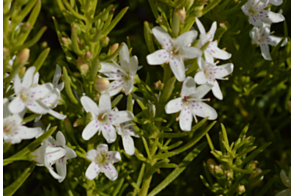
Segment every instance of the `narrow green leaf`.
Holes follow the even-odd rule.
[[[30,122],[36,118],[40,116],[40,114],[33,114],[23,119],[22,124],[27,124],[25,123]]]
[[[241,173],[250,174],[255,172],[253,170],[245,169],[238,168],[233,166],[234,167],[231,167],[233,170]]]
[[[206,137],[211,150],[212,151],[216,150],[215,149],[211,139],[208,133],[206,133]]]
[[[149,26],[149,24],[146,20],[144,23],[144,36],[147,47],[149,52],[152,53],[155,51],[153,39],[152,34],[152,32]]]
[[[64,75],[63,79],[64,77],[65,90],[67,94],[70,99],[74,104],[78,104],[79,103],[77,99],[75,97],[72,91],[71,86],[71,81],[68,75],[67,70],[64,66],[63,69],[63,77]]]
[[[72,27],[71,32],[72,48],[74,52],[78,55],[83,56],[85,54],[80,48],[78,42],[78,36],[76,26],[76,25],[75,23]]]
[[[50,51],[50,48],[46,48],[46,49],[42,51],[42,52],[38,57],[34,63],[33,66],[37,67],[36,68],[35,73],[38,72],[38,71],[41,67],[45,61]]]
[[[3,166],[5,166],[15,161],[30,161],[36,156],[30,155],[32,154],[28,154],[24,156],[20,156],[11,158],[3,159]]]
[[[260,153],[272,143],[270,142],[269,142],[265,144],[260,147],[253,152],[248,156],[246,157],[242,163],[242,165],[243,165],[252,160]]]
[[[127,98],[127,110],[131,112],[133,112],[133,101],[132,96],[130,93]]]
[[[121,94],[117,96],[111,103],[112,108],[116,106],[121,100],[123,98],[123,94]]]
[[[260,192],[257,193],[258,196],[263,196],[272,186],[275,180],[275,178],[271,178],[267,183],[268,184],[264,185]]]
[[[175,77],[170,78],[167,82],[167,83],[164,84],[164,88],[163,89],[160,97],[159,102],[163,104],[167,103],[167,102],[171,95],[175,85],[176,80],[177,81]]]

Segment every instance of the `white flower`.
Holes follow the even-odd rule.
[[[202,102],[203,101],[207,101],[210,99],[202,99],[204,95],[205,95],[211,90],[212,86],[208,84],[204,84],[196,88],[195,82],[192,77],[187,77],[184,82],[182,88],[181,93],[181,97],[169,101],[165,107],[165,110],[167,114],[175,113],[181,111],[179,118],[180,128],[184,131],[190,131],[192,122],[192,115],[197,123],[196,115],[204,118],[208,116],[211,121],[217,118],[217,113],[214,108]]]
[[[185,81],[185,66],[183,60],[184,58],[188,59],[192,59],[202,55],[202,51],[195,47],[189,47],[196,38],[198,33],[194,30],[189,31],[184,33],[178,37],[174,41],[167,32],[162,29],[161,27],[157,26],[152,29],[153,34],[161,45],[163,49],[157,51],[147,56],[147,60],[148,64],[153,65],[159,65],[164,63],[169,62],[171,69],[178,81]]]
[[[121,123],[116,129],[118,134],[121,135],[124,149],[128,155],[133,155],[135,152],[134,142],[132,136],[134,137],[138,137],[138,136],[134,130],[134,123],[130,122]]]
[[[222,77],[224,77],[232,73],[233,71],[233,64],[231,63],[226,64],[219,66],[215,66],[217,65],[212,62],[203,61],[205,60],[201,57],[199,57],[197,60],[198,66],[199,64],[200,71],[197,72],[194,78],[195,82],[200,85],[202,84],[206,84],[207,83],[212,85],[212,91],[215,97],[221,100],[223,99],[223,96],[218,83],[216,79],[225,80],[227,79]]]
[[[96,103],[88,97],[84,95],[81,99],[81,103],[86,111],[86,112],[90,112],[92,115],[92,119],[90,123],[85,127],[83,131],[82,136],[84,140],[88,140],[92,137],[98,132],[100,133],[102,130],[102,134],[109,144],[116,140],[116,133],[114,126],[119,124],[125,122],[132,120],[134,116],[131,112],[127,111],[115,111],[111,110],[111,104],[110,95],[107,93],[103,93],[100,98],[99,101],[99,108]]]
[[[267,60],[272,60],[269,49],[269,45],[275,46],[283,39],[272,35],[270,35],[270,26],[268,25],[263,25],[263,27],[254,27],[250,32],[250,36],[252,39],[256,44],[260,45],[261,51],[262,56]],[[288,41],[287,37],[282,44],[281,46],[284,46]]]
[[[118,173],[113,164],[121,160],[121,156],[120,156],[119,152],[113,151],[108,151],[108,146],[105,144],[101,144],[99,145],[98,145],[96,150],[94,149],[91,150],[87,152],[86,157],[92,162],[87,169],[85,174],[87,178],[87,179],[92,180],[98,176],[100,172],[101,172],[105,173],[106,177],[113,181],[117,179],[118,175]]]
[[[56,140],[55,140],[51,137],[43,141],[42,145],[36,150],[31,154],[39,156],[33,159],[39,164],[36,165],[41,166],[45,166],[49,171],[51,175],[61,183],[65,178],[67,172],[66,169],[66,163],[68,159],[76,158],[76,154],[74,150],[66,146],[66,141],[64,136],[60,130],[56,135]],[[52,167],[55,163],[57,172],[54,171]]]
[[[288,177],[283,169],[280,173],[280,177],[283,183],[287,188],[288,186],[288,188],[282,191],[281,191],[274,196],[290,196],[291,194],[291,168],[288,175]]]
[[[123,43],[124,44],[122,48],[119,52],[119,61],[121,66],[119,66],[114,60],[112,65],[112,63],[101,62],[101,68],[100,72],[109,77],[108,79],[113,80],[115,80],[114,81],[110,83],[109,89],[104,92],[108,92],[111,96],[113,96],[117,94],[124,88],[125,88],[125,94],[128,95],[132,91],[134,83],[134,79],[136,75],[136,73],[138,69],[138,60],[136,56],[134,56],[130,58],[129,55],[129,51],[127,45]]]
[[[31,139],[35,137],[41,133],[42,132],[41,128],[29,128],[25,126],[22,125],[23,116],[25,112],[25,109],[23,113],[15,114],[11,114],[8,108],[8,106],[9,102],[7,98],[4,98],[3,103],[3,137],[5,142],[10,142],[11,144],[20,143],[22,139]]]
[[[260,0],[248,0],[248,2],[244,4],[241,8],[244,13],[245,14],[249,16],[249,23],[255,26],[261,27],[263,25],[263,21],[265,23],[277,23],[285,20],[284,16],[282,14],[273,12],[268,10],[263,10],[268,6],[268,0],[266,0],[267,2],[263,2]]]
[[[263,2],[268,4],[269,3],[274,4],[272,5],[278,6],[282,4],[283,2],[283,0],[260,0]]]
[[[8,106],[11,113],[20,113],[26,108],[37,114],[44,114],[49,113],[59,119],[64,119],[66,116],[53,111],[46,104],[52,105],[57,99],[58,94],[54,93],[54,88],[52,84],[46,83],[41,85],[33,84],[34,78],[34,73],[36,68],[33,66],[26,71],[23,78],[21,83],[18,73],[14,80],[14,89],[16,96]]]
[[[231,54],[225,51],[218,48],[217,45],[217,41],[215,41],[213,42],[215,31],[216,33],[217,23],[215,22],[214,21],[209,31],[206,33],[205,29],[200,20],[196,17],[195,20],[198,28],[200,32],[200,39],[196,45],[197,48],[201,48],[203,46],[208,42],[210,42],[204,52],[204,54],[206,61],[213,62],[214,62],[214,58],[220,59],[222,60],[226,60],[230,58],[231,58]]]

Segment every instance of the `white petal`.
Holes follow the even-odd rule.
[[[197,87],[195,91],[193,92],[192,96],[196,98],[201,99],[212,89],[212,85],[208,84],[204,84],[202,85]]]
[[[17,73],[14,79],[13,86],[14,86],[14,90],[15,94],[19,94],[19,93],[23,88],[21,84],[21,81],[18,74]]]
[[[200,20],[196,17],[195,18],[196,24],[198,28],[198,30],[199,30],[201,34],[206,34],[206,33],[205,29]]]
[[[217,24],[216,21],[214,21],[208,33],[207,34],[208,38],[209,36],[209,41],[213,41],[214,36],[217,28]]]
[[[190,77],[187,77],[183,83],[181,91],[182,97],[191,95],[191,93],[193,93],[195,91],[196,87],[195,83],[193,78],[189,76]]]
[[[36,67],[32,66],[25,72],[22,82],[22,87],[27,89],[33,84],[34,74],[34,73],[36,69]]]
[[[15,135],[16,135],[22,139],[31,139],[35,137],[40,134],[42,130],[40,129],[42,128],[30,128],[23,126],[19,126],[17,130],[15,130]]]
[[[129,65],[129,71],[133,77],[134,76],[135,76],[138,69],[138,60],[137,56],[133,56],[130,60]]]
[[[99,121],[97,120],[92,120],[84,129],[82,133],[82,136],[84,140],[88,140],[92,137],[97,133],[99,128],[100,128]]]
[[[254,27],[249,33],[250,36],[254,43],[259,44],[258,40],[257,39],[257,35],[258,27]]]
[[[57,161],[56,162],[56,167],[57,173],[63,178],[58,179],[59,183],[60,183],[65,179],[67,171],[66,170],[66,162],[65,158],[63,158]]]
[[[31,111],[37,114],[45,114],[49,112],[49,108],[45,106],[46,105],[40,103],[40,101],[36,100],[30,100],[26,103],[26,107]]]
[[[216,81],[215,80],[214,85],[212,89],[212,93],[213,91],[214,96],[220,100],[224,99],[223,98],[223,95],[219,86],[218,82]]]
[[[226,60],[230,58],[231,58],[231,54],[225,51],[220,49],[216,46],[213,44],[208,45],[211,47],[209,48],[207,48],[211,53],[213,57],[219,59]]]
[[[182,98],[176,98],[178,99],[174,99],[170,101],[169,101],[165,107],[165,110],[167,114],[175,113],[180,111],[182,108]]]
[[[10,114],[11,116],[11,114],[8,108],[9,102],[8,98],[4,98],[3,101],[3,118],[5,118],[9,116]]]
[[[255,17],[249,16],[249,23],[257,27],[262,27],[263,24],[261,20]]]
[[[247,3],[248,5],[249,0],[246,4],[245,2],[245,5],[242,6],[241,9],[245,15],[249,16],[248,9],[246,5]]]
[[[210,50],[209,52],[209,49],[206,49],[204,52],[205,60],[206,62],[214,64],[212,63],[214,63],[214,59],[212,54]]]
[[[200,69],[203,71],[205,70],[205,66],[206,64],[203,58],[202,57],[198,57],[197,59],[197,63]]]
[[[39,80],[39,72],[36,72],[33,79],[33,84],[38,84]]]
[[[192,110],[193,114],[194,114],[201,117],[206,118],[208,115],[209,119],[208,117],[209,120],[213,120],[217,118],[217,113],[214,108],[213,108],[205,103],[201,102],[196,102],[192,108]]]
[[[117,125],[121,124],[121,123],[129,121],[133,119],[134,117],[133,113],[129,111],[114,111],[112,112],[111,113],[111,117],[109,114],[109,120],[113,123],[111,124]]]
[[[109,164],[103,166],[102,168],[101,166],[101,170],[105,173],[106,177],[113,181],[117,179],[118,175],[118,173],[114,166],[110,163],[107,163]]]
[[[164,49],[160,49],[162,50],[158,50],[151,54],[147,55],[147,61],[149,65],[159,65],[164,63],[169,60],[170,56],[168,52]]]
[[[202,55],[202,51],[199,49],[195,47],[183,47],[182,49],[181,47],[181,52],[183,57],[187,59],[192,59],[198,57]]]
[[[107,126],[103,125],[101,126],[102,132],[102,134],[104,138],[105,138],[108,143],[113,143],[116,139],[117,135],[116,134],[115,128],[111,125]]]
[[[204,84],[207,82],[205,75],[203,71],[198,71],[200,72],[197,72],[194,78],[195,82],[199,85]]]
[[[59,181],[61,181],[65,178],[59,175],[48,165],[46,165],[46,166],[50,173],[53,177],[54,178],[58,180]]]
[[[192,43],[193,43],[196,38],[198,34],[197,31],[193,30],[191,30],[182,34],[178,37],[176,39],[174,42],[174,46],[175,45],[182,47],[187,47]]]
[[[96,150],[100,153],[101,152],[107,152],[108,150],[108,145],[106,144],[99,144],[96,149],[98,149]]]
[[[267,39],[267,44],[274,46],[276,46],[283,38],[278,37],[274,36],[269,36]],[[288,40],[286,37],[285,39],[281,45],[283,47],[288,41]]]
[[[171,69],[178,81],[181,82],[185,80],[185,68],[183,60],[180,58],[171,58],[169,62],[170,64]]]
[[[51,108],[55,108],[57,106],[58,102],[58,100],[61,96],[60,97],[60,93],[59,89],[55,88],[52,92],[44,97],[42,97],[44,98],[40,101],[48,107]]]
[[[291,185],[290,181],[287,175],[286,174],[286,173],[283,169],[280,173],[280,177],[282,181],[285,186],[290,187]]]
[[[56,118],[60,120],[62,120],[66,118],[68,116],[59,113],[51,109],[49,109],[48,112],[50,114]]]
[[[13,101],[9,103],[8,107],[10,112],[13,113],[18,113],[22,112],[25,108],[25,103],[19,98],[21,97],[16,97],[16,98],[12,100]]]
[[[127,95],[131,93],[133,88],[133,79],[128,80],[125,84],[125,95]]]
[[[96,103],[90,98],[86,96],[82,96],[80,100],[81,100],[81,103],[86,112],[91,112],[92,115],[95,116],[93,115],[98,115],[99,111],[99,109]]]
[[[276,6],[280,6],[283,2],[283,0],[270,0],[271,3]]]
[[[46,149],[46,157],[48,162],[54,162],[59,159],[65,156],[66,154],[66,150],[62,147],[54,147],[48,146]]]
[[[165,44],[169,44],[167,45],[171,44],[169,43],[173,41],[169,34],[163,29],[161,27],[157,26],[153,28],[152,31],[153,35],[155,36],[159,43],[165,47],[168,46]]]
[[[88,167],[86,171],[85,175],[87,179],[92,180],[98,176],[100,172],[100,167],[97,163],[93,162],[88,166]]]
[[[66,160],[71,159],[77,157],[77,156],[74,150],[66,146],[65,149],[66,147],[66,157],[65,155]]]
[[[192,112],[190,110],[189,106],[185,105],[187,106],[184,106],[180,114],[179,119],[180,127],[182,131],[191,131],[192,117]]]
[[[32,98],[36,99],[40,99],[40,98],[42,99],[46,97],[46,96],[50,94],[55,90],[52,84],[50,83],[45,83],[45,84],[34,86],[36,87],[31,87],[30,90],[31,88],[30,96],[34,96]]]
[[[132,137],[130,136],[125,136],[122,138],[123,144],[124,149],[128,155],[133,155],[135,152],[134,142]]]
[[[120,64],[123,68],[128,70],[128,66],[130,61],[129,55],[129,51],[127,45],[125,43],[121,43],[124,44],[119,52],[119,60]]]
[[[59,91],[62,91],[64,87],[64,82],[62,82],[55,87],[59,89]]]
[[[277,23],[285,20],[284,16],[283,15],[279,13],[275,13],[271,11],[267,10],[262,10],[259,14],[259,18],[263,21],[269,23]]]
[[[269,49],[269,46],[266,44],[262,44],[260,45],[261,51],[261,53],[265,60],[272,60]]]
[[[108,153],[107,151],[108,159],[111,163],[114,162],[115,163],[121,160],[121,157],[119,152],[115,151],[109,151]]]
[[[102,111],[107,111],[111,110],[111,102],[110,95],[107,93],[103,93],[100,98],[99,101],[99,110]]]
[[[119,93],[123,88],[126,83],[124,80],[116,80],[112,82],[111,81],[109,89],[106,91],[105,92],[109,93],[110,96],[113,96]]]
[[[220,66],[217,66],[215,69],[216,74],[215,72],[215,78],[220,79],[218,78],[222,78],[232,73],[233,71],[234,66],[233,65],[232,63],[227,63],[229,64],[225,64]]]
[[[55,87],[58,85],[59,80],[61,76],[61,69],[59,65],[57,63],[56,66],[55,72],[53,78],[53,83]]]
[[[62,132],[60,131],[58,131],[56,135],[56,143],[60,146],[61,146],[65,147],[66,145],[66,141],[64,136]]]
[[[111,63],[102,62],[100,63],[101,65],[101,70],[100,68],[99,72],[102,73],[111,78],[115,78],[120,79],[120,76],[122,72],[123,74],[122,67]]]
[[[97,155],[97,151],[95,149],[91,149],[91,150],[87,152],[86,156],[88,160],[93,161],[95,160],[93,159],[95,159]]]

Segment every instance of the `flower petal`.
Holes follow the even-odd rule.
[[[58,131],[56,135],[56,143],[58,146],[62,146],[65,147],[66,145],[66,141],[64,136],[62,132],[60,131]]]
[[[105,92],[109,93],[110,96],[113,96],[119,93],[123,88],[125,84],[125,81],[123,80],[116,80],[112,82],[111,81],[109,89],[106,91]]]
[[[94,179],[99,175],[100,171],[100,167],[97,163],[93,162],[88,166],[88,167],[86,171],[85,175],[87,179],[92,180]]]
[[[166,50],[164,49],[160,49],[162,50],[158,50],[151,54],[147,55],[147,61],[149,65],[159,65],[164,63],[169,60],[170,56]]]
[[[278,45],[278,44],[283,38],[278,37],[274,36],[270,36],[265,40],[267,40],[267,44],[274,46]],[[288,41],[288,40],[286,37],[285,39],[281,45],[282,48]]]
[[[122,67],[111,63],[102,62],[100,63],[101,65],[101,70],[100,68],[99,72],[102,73],[107,76],[111,78],[119,79],[120,75],[123,71],[122,72]]]
[[[13,113],[18,113],[22,112],[25,108],[25,103],[19,98],[21,97],[17,97],[15,98],[9,103],[8,107],[10,112]]]
[[[59,113],[51,109],[49,109],[48,112],[50,114],[56,118],[60,120],[62,120],[66,118],[68,116]]]
[[[207,32],[208,41],[213,41],[214,36],[217,28],[217,24],[215,20],[212,24],[210,29],[209,32]]]
[[[183,57],[187,59],[191,59],[196,58],[202,55],[202,51],[199,49],[195,47],[184,47],[180,49],[182,54],[182,58]]]
[[[32,67],[28,68],[24,75],[22,82],[22,87],[28,89],[33,83],[34,75],[34,71],[35,73],[36,67],[34,66],[30,66]]]
[[[115,167],[110,163],[105,163],[107,164],[102,167],[101,166],[101,170],[105,173],[106,177],[113,181],[117,179],[118,175],[118,173]]]
[[[97,155],[97,151],[95,149],[91,149],[91,150],[87,152],[86,156],[88,160],[93,161],[95,160],[93,159],[95,159]]]
[[[214,63],[214,58],[211,52],[211,50],[210,52],[208,48],[204,51],[205,61],[212,64]]]
[[[261,20],[255,17],[249,16],[249,23],[257,27],[262,27],[263,24]]]
[[[57,87],[59,80],[61,76],[61,69],[59,65],[57,63],[56,66],[55,72],[53,78],[53,83],[55,87]]]
[[[231,58],[231,54],[225,51],[220,49],[217,47],[217,43],[216,42],[212,42],[209,46],[210,46],[209,50],[214,58],[220,59],[222,60],[226,60],[230,58]]]
[[[8,108],[9,102],[8,98],[4,98],[3,101],[3,118],[5,118],[9,116],[10,114],[11,116],[11,114]]]
[[[283,0],[270,0],[271,4],[272,4],[276,6],[280,6],[283,2]]]
[[[54,162],[59,159],[65,156],[66,154],[66,150],[62,147],[54,147],[48,146],[46,149],[46,158],[47,162],[52,162],[50,163]]]
[[[291,185],[290,181],[287,175],[286,174],[286,173],[283,169],[280,173],[280,177],[282,181],[285,186],[290,187]]]
[[[122,43],[123,45],[120,51],[119,52],[119,60],[120,64],[124,69],[129,70],[128,67],[130,60],[129,55],[129,51],[127,45],[124,43]]]
[[[249,33],[250,36],[254,43],[259,44],[258,40],[257,39],[257,35],[258,27],[254,27]]]
[[[220,66],[216,66],[216,68],[214,69],[216,73],[215,74],[215,78],[219,79],[224,77],[232,73],[233,71],[234,65],[231,63],[227,63],[229,64],[225,64]]]
[[[191,95],[191,93],[193,93],[195,91],[196,87],[194,80],[192,77],[188,76],[183,83],[182,87],[181,92],[182,97]]]
[[[108,150],[108,145],[106,144],[99,144],[96,149],[98,149],[96,150],[100,153],[103,152],[107,152]]]
[[[112,111],[111,113],[111,117],[109,114],[109,120],[113,123],[111,124],[117,125],[121,124],[121,123],[129,121],[133,119],[134,117],[133,113],[129,111]]]
[[[95,115],[97,116],[99,113],[99,109],[96,103],[90,98],[86,96],[82,96],[80,100],[82,105],[86,112],[92,112],[90,113],[94,116]]]
[[[52,92],[44,97],[44,98],[40,101],[48,107],[51,108],[55,108],[57,106],[58,102],[58,100],[61,96],[60,97],[60,93],[59,89],[55,88]]]
[[[212,85],[210,84],[205,84],[198,86],[194,92],[193,91],[192,97],[196,98],[201,99],[212,89]]]
[[[183,60],[180,58],[171,58],[169,61],[169,62],[171,69],[173,72],[178,81],[181,82],[185,80],[185,68]]]
[[[64,82],[62,82],[55,87],[58,89],[60,90],[58,91],[62,91],[64,87]]]
[[[174,99],[168,102],[166,106],[165,105],[165,110],[167,114],[175,113],[180,111],[182,108],[182,98],[177,98],[175,99]]]
[[[99,101],[99,110],[104,112],[107,111],[111,110],[111,102],[110,95],[107,93],[103,93],[100,98]]]
[[[260,45],[261,51],[261,53],[265,60],[272,60],[269,49],[269,46],[266,44],[262,44]]]
[[[54,90],[54,88],[52,84],[50,83],[45,83],[45,84],[34,86],[36,87],[31,87],[30,90],[31,88],[30,96],[34,96],[32,98],[36,99],[40,99],[41,97],[41,99],[45,98],[48,94],[51,94]]]
[[[180,127],[182,131],[191,131],[192,117],[192,111],[191,113],[190,109],[188,105],[185,105],[182,110],[180,114],[179,119]]]
[[[105,139],[106,139],[107,143],[113,143],[116,139],[117,135],[116,134],[115,128],[111,125],[105,126],[107,125],[103,125],[101,126],[102,132],[102,134]]]
[[[269,23],[277,23],[285,20],[284,16],[282,14],[273,12],[268,10],[262,10],[259,14],[259,18],[263,21]]]
[[[196,102],[194,107],[192,107],[192,113],[196,115],[204,118],[209,117],[208,119],[211,120],[215,120],[217,117],[217,113],[214,108],[213,108],[207,104],[202,102]]]
[[[212,89],[212,93],[213,91],[214,96],[220,100],[224,99],[223,98],[223,95],[219,86],[218,82],[216,81],[215,80],[214,85]]]
[[[82,133],[82,137],[84,140],[88,140],[92,137],[97,133],[99,128],[100,128],[99,121],[97,120],[92,120],[84,129]]]
[[[15,94],[19,94],[19,93],[23,88],[21,84],[21,81],[18,74],[17,73],[14,79],[13,86],[14,86],[14,90]]]
[[[132,137],[130,136],[124,136],[122,137],[123,145],[124,149],[127,154],[129,155],[133,155],[135,152],[134,142]]]
[[[107,151],[108,159],[111,163],[114,162],[115,163],[121,160],[121,157],[119,152],[115,151],[109,151],[108,153]]]
[[[198,71],[200,72],[197,72],[194,78],[195,82],[199,85],[204,84],[208,81],[207,80],[203,71]]]
[[[132,56],[134,57],[131,57],[129,64],[129,69],[128,69],[132,76],[135,76],[138,69],[138,60],[137,56]]]
[[[191,30],[189,31],[184,33],[177,37],[175,41],[174,40],[174,45],[176,45],[183,48],[183,47],[187,47],[192,43],[194,42],[198,34],[199,33],[195,30]]]
[[[60,183],[65,179],[67,171],[66,168],[66,162],[65,158],[61,158],[60,160],[56,161],[56,167],[57,173],[63,178],[58,179],[59,184]]]
[[[41,133],[42,132],[41,128],[37,127],[39,128],[29,128],[25,126],[19,126],[15,132],[15,136],[16,135],[22,139],[31,139],[35,137]]]
[[[173,41],[169,34],[163,29],[161,27],[157,26],[153,28],[152,31],[153,34],[161,45],[165,46],[163,47],[169,46],[170,42],[172,42]]]
[[[198,29],[200,32],[200,34],[206,34],[206,33],[205,29],[200,20],[196,17],[195,18],[196,24],[198,28]]]
[[[133,88],[133,82],[134,84],[133,79],[131,79],[129,80],[125,83],[125,95],[127,95],[131,93]]]
[[[31,111],[37,114],[45,114],[49,112],[49,108],[47,107],[38,100],[30,100],[26,103],[26,107]]]
[[[58,180],[59,182],[59,180],[63,181],[64,177],[61,176],[54,171],[53,168],[52,169],[48,163],[46,166],[49,171],[49,172],[53,177],[54,178]]]
[[[66,157],[65,155],[66,160],[71,159],[77,157],[77,156],[74,150],[66,146],[66,152],[67,150],[66,155]]]

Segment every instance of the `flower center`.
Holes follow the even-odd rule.
[[[253,8],[255,7],[250,7],[248,11],[248,13],[252,16],[256,16],[257,13],[255,9]]]
[[[20,99],[24,101],[25,102],[29,101],[29,97],[30,93],[29,90],[25,90],[21,91],[20,95]]]
[[[107,160],[108,160],[107,157],[107,152],[100,152],[102,153],[98,153],[95,159],[95,162],[100,165],[104,165]]]
[[[215,76],[216,72],[213,67],[214,66],[212,66],[208,64],[207,63],[204,69],[204,74],[206,78],[210,83],[215,81]]]
[[[98,115],[97,119],[101,122],[105,122],[107,119],[107,113],[102,113]]]
[[[3,130],[5,133],[9,133],[10,131],[10,130],[6,125],[5,127],[4,125]]]
[[[175,46],[174,45],[170,52],[171,54],[171,55],[175,56],[179,55],[179,47]]]
[[[189,97],[187,96],[183,96],[185,97],[181,100],[184,102],[188,102],[189,101]]]

